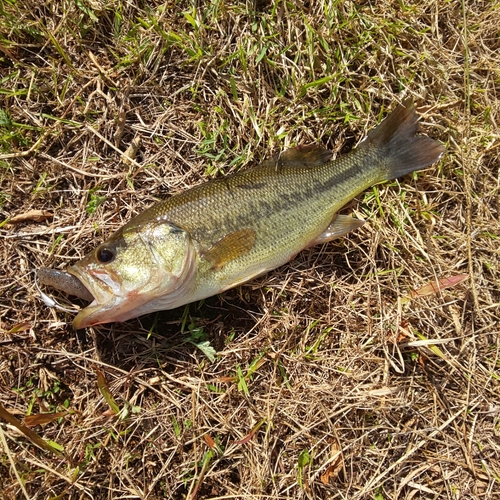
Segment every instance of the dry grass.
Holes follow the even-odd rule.
[[[34,418],[36,434],[64,448],[61,456],[39,449],[12,425],[0,420],[0,497],[7,499],[232,498],[453,499],[494,498],[500,494],[499,212],[500,10],[495,2],[474,0],[393,2],[216,0],[198,3],[111,0],[0,1],[0,207],[5,220],[33,209],[51,211],[53,218],[0,226],[3,261],[0,344],[0,404],[27,424]],[[347,208],[369,223],[339,242],[303,252],[293,262],[249,284],[198,304],[120,324],[74,332],[69,314],[46,308],[34,287],[32,269],[43,266],[65,268],[133,215],[158,199],[212,177],[245,167],[291,144],[319,142],[338,153],[346,151],[404,96],[413,96],[420,106],[423,130],[448,146],[443,162],[413,176],[373,188]],[[465,274],[470,279],[440,292],[406,301],[405,296],[434,280]],[[142,140],[136,161],[125,165],[120,155],[136,136]],[[194,345],[207,342],[218,351],[213,363]],[[43,423],[39,414],[67,411],[68,415]],[[117,404],[120,418],[109,407]]]

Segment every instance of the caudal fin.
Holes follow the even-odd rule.
[[[418,130],[418,118],[412,100],[407,100],[392,112],[373,130],[357,148],[374,147],[381,153],[385,180],[393,179],[423,168],[439,160],[445,151],[444,146],[427,136],[414,136]]]

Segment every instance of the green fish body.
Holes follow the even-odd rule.
[[[412,102],[399,106],[351,152],[331,161],[331,153],[316,146],[304,146],[290,149],[252,169],[199,185],[153,206],[129,221],[106,241],[69,269],[69,273],[77,278],[96,299],[75,317],[74,326],[78,328],[114,321],[122,321],[154,311],[170,309],[211,296],[245,282],[289,261],[304,248],[329,241],[361,225],[362,221],[336,214],[348,201],[374,184],[404,175],[432,164],[442,156],[445,148],[427,136],[416,136],[418,120]]]

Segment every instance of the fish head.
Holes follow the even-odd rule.
[[[159,219],[154,221],[140,224],[127,224],[80,261],[68,268],[68,272],[80,280],[94,298],[93,302],[78,313],[73,322],[74,327],[78,329],[94,325],[116,321],[120,322],[152,311],[171,308],[168,304],[174,304],[178,298],[192,282],[196,268],[196,250],[189,234],[174,224]]]

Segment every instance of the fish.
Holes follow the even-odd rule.
[[[101,244],[67,270],[93,296],[93,301],[76,315],[72,325],[78,329],[111,322],[122,322],[152,312],[171,309],[221,293],[285,264],[306,248],[331,241],[361,226],[365,222],[338,212],[346,203],[373,185],[408,174],[437,162],[445,152],[443,145],[427,136],[418,134],[418,117],[412,100],[401,103],[349,153],[332,160],[333,153],[317,145],[302,145],[288,149],[252,168],[206,182],[174,195],[152,206],[130,220]],[[79,287],[70,278],[64,282],[70,291]],[[50,272],[44,275],[50,281]]]

